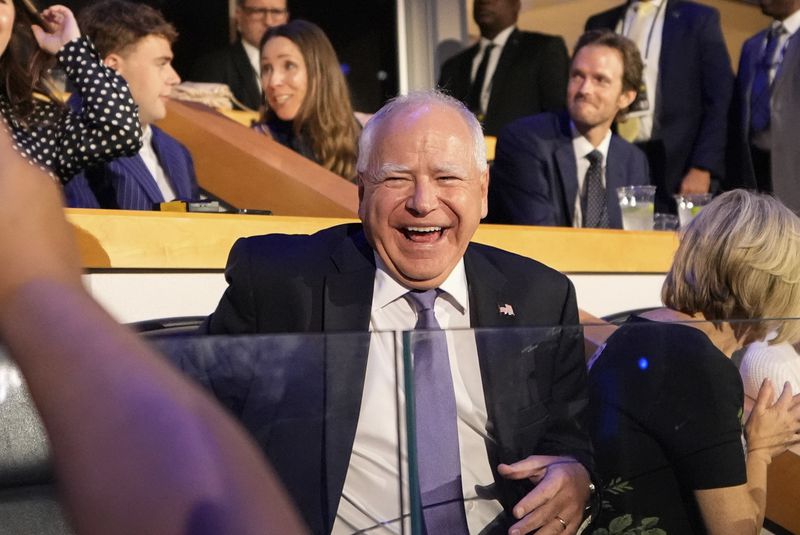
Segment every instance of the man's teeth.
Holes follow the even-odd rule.
[[[430,233],[442,231],[442,227],[407,227],[407,231],[411,232],[422,233]]]

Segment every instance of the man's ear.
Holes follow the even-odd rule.
[[[619,104],[619,110],[625,110],[636,100],[637,92],[633,90],[624,90],[621,94],[618,100]]]
[[[490,169],[488,164],[486,170],[482,174],[481,179],[481,200],[482,204],[481,213],[481,219],[485,218],[488,214],[488,197],[490,178]]]

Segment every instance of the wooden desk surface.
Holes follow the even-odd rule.
[[[150,270],[220,270],[224,268],[228,253],[235,240],[239,237],[270,233],[306,234],[354,219],[214,214],[66,209],[67,217],[75,227],[84,267],[88,269]],[[515,226],[505,225],[481,225],[474,240],[536,259],[561,271],[569,273],[664,273],[668,268],[677,243],[677,237],[673,233]]]

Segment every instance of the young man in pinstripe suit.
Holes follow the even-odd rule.
[[[181,81],[171,64],[173,57],[171,46],[177,37],[176,29],[156,10],[146,5],[119,0],[105,0],[94,4],[82,12],[79,19],[83,32],[91,38],[105,64],[115,70],[127,81],[138,110],[143,132],[143,147],[137,155],[118,159],[87,171],[73,178],[65,189],[68,204],[73,207],[151,210],[161,202],[176,200],[197,200],[199,193],[192,160],[187,148],[152,124],[166,116],[166,102],[174,86]],[[71,101],[71,106],[80,106],[80,94]],[[113,143],[113,138],[103,141]]]

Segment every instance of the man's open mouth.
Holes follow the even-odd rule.
[[[442,236],[445,230],[443,227],[435,226],[427,226],[423,227],[405,227],[401,229],[406,238],[414,242],[421,243],[431,243],[439,240]]]

